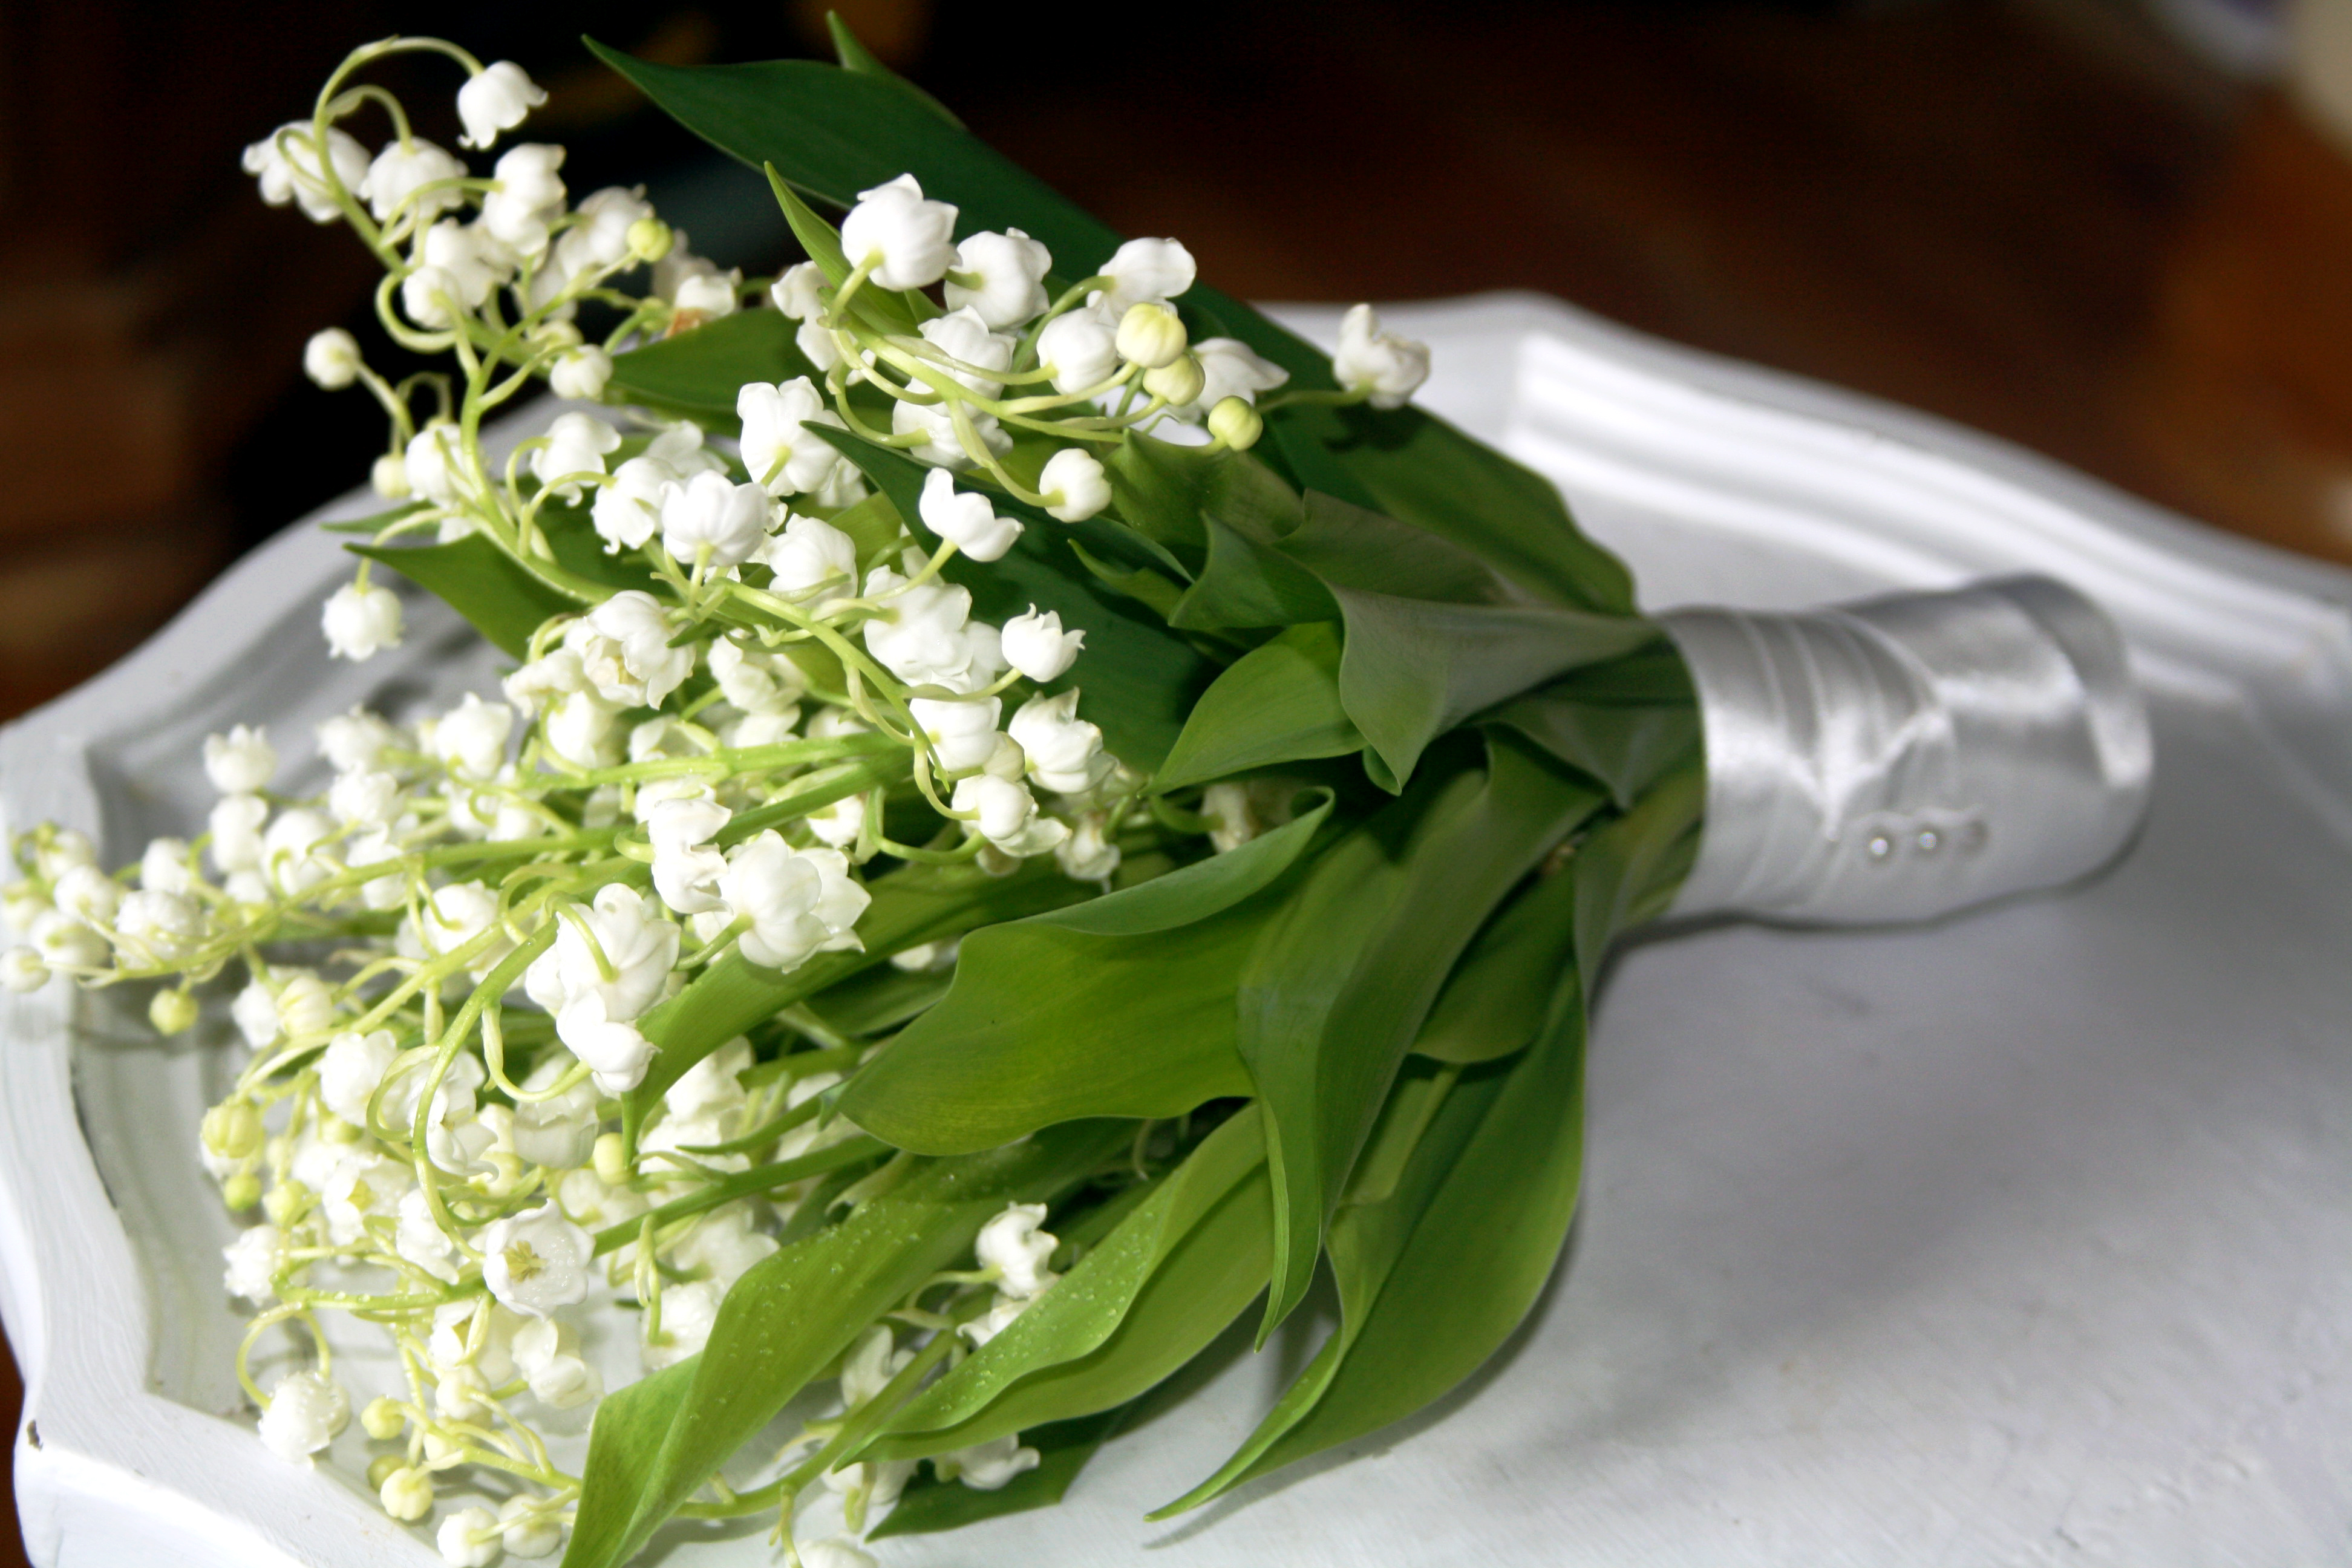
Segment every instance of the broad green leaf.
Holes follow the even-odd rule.
[[[1063,1279],[997,1335],[902,1408],[889,1425],[888,1458],[906,1458],[966,1447],[1022,1427],[1024,1421],[974,1423],[1007,1388],[1041,1372],[1078,1361],[1098,1349],[1120,1325],[1138,1295],[1165,1259],[1244,1179],[1263,1169],[1265,1154],[1256,1108],[1246,1107],[1211,1133],[1175,1173],[1160,1184]],[[1104,1400],[1105,1406],[1121,1403],[1139,1389]],[[1072,1407],[1059,1413],[1073,1415],[1087,1413]]]
[[[1384,1202],[1392,1195],[1422,1139],[1460,1075],[1454,1064],[1438,1062],[1417,1053],[1402,1064],[1385,1102],[1354,1168],[1341,1200],[1341,1206]]]
[[[775,310],[744,310],[616,355],[605,402],[642,404],[690,416],[705,426],[733,431],[738,390],[749,383],[781,383],[802,375],[823,381],[794,343],[795,323]]]
[[[1339,675],[1340,694],[1350,718],[1398,781],[1406,780],[1430,742],[1471,716],[1580,665],[1615,658],[1658,637],[1654,626],[1644,620],[1534,603],[1475,557],[1442,540],[1324,495],[1309,494],[1307,523],[1282,542],[1282,552],[1317,574],[1340,605],[1347,632]]]
[[[525,657],[531,636],[549,616],[579,613],[590,600],[567,595],[529,571],[485,536],[471,534],[451,542],[417,546],[345,545],[346,549],[400,573],[448,604],[499,649],[518,659]]]
[[[1157,793],[1181,788],[1282,763],[1350,754],[1361,749],[1364,741],[1346,712],[1339,695],[1340,639],[1336,626],[1321,623],[1292,627],[1233,663],[1202,695],[1152,784]]]
[[[1600,828],[1580,846],[1573,865],[1578,903],[1574,943],[1580,971],[1595,974],[1611,942],[1629,927],[1664,912],[1689,870],[1696,851],[1706,797],[1704,767],[1695,761],[1658,784],[1632,811]]]
[[[793,972],[780,972],[751,963],[732,949],[700,973],[685,990],[649,1011],[639,1026],[657,1047],[645,1080],[623,1099],[630,1129],[639,1125],[671,1084],[710,1052],[756,1025],[905,949],[961,935],[975,927],[1034,914],[1084,898],[1088,889],[1068,879],[1048,859],[1040,859],[1004,878],[992,877],[974,867],[908,867],[877,879],[869,889],[873,901],[857,924],[864,950],[815,954]]]
[[[1114,593],[1141,604],[1164,621],[1169,619],[1184,593],[1184,588],[1153,567],[1122,568],[1096,557],[1075,540],[1069,544],[1073,553],[1096,579]]]
[[[635,1405],[608,1436],[601,1412],[591,1436],[591,1469],[597,1469],[599,1440],[608,1452],[601,1471],[607,1488],[629,1507],[625,1524],[612,1525],[617,1509],[601,1510],[593,1530],[575,1529],[564,1568],[611,1568],[626,1560],[735,1451],[839,1355],[868,1324],[969,1249],[982,1225],[1012,1202],[1049,1201],[1076,1184],[1131,1136],[1130,1129],[1098,1121],[1055,1129],[1019,1145],[920,1166],[906,1180],[860,1205],[838,1225],[785,1247],[745,1273],[725,1295],[704,1349],[687,1363],[693,1373],[656,1449],[646,1443],[653,1410]]]
[[[1244,629],[1339,620],[1339,605],[1318,578],[1273,547],[1212,516],[1204,521],[1208,543],[1206,563],[1199,577],[1168,616],[1171,626],[1196,630]]]
[[[923,1475],[909,1481],[887,1520],[867,1532],[867,1540],[952,1529],[984,1520],[1059,1504],[1079,1471],[1115,1431],[1128,1412],[1124,1407],[1024,1430],[1021,1441],[1039,1453],[1039,1465],[993,1490],[980,1489]]]
[[[1485,767],[1442,767],[1318,859],[1250,955],[1240,988],[1235,1047],[1262,1098],[1276,1194],[1276,1261],[1263,1337],[1304,1298],[1333,1207],[1401,1063],[1457,957],[1512,888],[1601,803],[1597,790],[1556,770],[1505,732],[1486,736]]]
[[[1580,1175],[1584,1031],[1581,1006],[1570,986],[1535,1047],[1511,1062],[1469,1069],[1444,1096],[1386,1200],[1344,1207],[1332,1222],[1328,1245],[1342,1309],[1342,1324],[1249,1441],[1213,1477],[1153,1518],[1198,1505],[1256,1476],[1377,1429],[1441,1397],[1494,1353],[1525,1317],[1556,1265],[1574,1210]]]
[[[669,1366],[604,1395],[595,1407],[578,1513],[563,1568],[592,1561],[619,1562],[619,1555],[595,1557],[602,1543],[616,1543],[627,1537],[649,1466],[673,1425],[693,1384],[696,1368],[690,1360]]]
[[[961,121],[925,90],[893,71],[857,39],[837,11],[827,11],[826,21],[838,62],[843,68],[885,81],[914,98],[916,101],[959,131],[963,129]]]
[[[1627,809],[1667,772],[1697,757],[1700,742],[1699,717],[1690,703],[1660,706],[1605,705],[1576,700],[1543,688],[1511,700],[1483,716],[1486,722],[1507,724],[1556,757],[1603,782],[1620,810]]]
[[[321,523],[318,526],[324,531],[366,536],[377,533],[403,519],[427,509],[432,503],[421,500],[403,502],[364,517],[345,521]]]
[[[1234,1052],[1234,994],[1242,962],[1282,894],[1275,885],[1304,853],[1330,809],[1327,799],[1286,826],[1227,853],[1069,909],[980,931],[965,939],[949,994],[910,1026],[846,1088],[841,1109],[856,1124],[897,1145],[924,1152],[957,1152],[992,1146],[1062,1120],[1088,1115],[1174,1116],[1218,1095],[1249,1093],[1249,1079]]]
[[[1579,898],[1575,876],[1558,872],[1542,878],[1507,905],[1480,932],[1447,980],[1412,1047],[1417,1055],[1458,1066],[1492,1060],[1517,1051],[1537,1037],[1561,985],[1574,974],[1574,934]]]

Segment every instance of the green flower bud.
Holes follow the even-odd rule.
[[[1250,403],[1238,396],[1227,396],[1217,403],[1208,414],[1207,426],[1211,433],[1234,450],[1247,450],[1257,442],[1263,432],[1264,419]]]
[[[261,1196],[260,1179],[251,1172],[241,1172],[232,1176],[223,1185],[222,1194],[225,1204],[233,1212],[241,1212],[251,1207]]]
[[[366,1473],[368,1482],[371,1487],[380,1489],[394,1472],[407,1468],[404,1459],[399,1456],[387,1455],[378,1457],[371,1464]]]
[[[1199,397],[1205,384],[1204,373],[1196,357],[1187,353],[1160,367],[1147,371],[1141,379],[1146,392],[1175,407],[1186,406]]]
[[[381,1396],[371,1401],[361,1412],[361,1423],[368,1436],[378,1441],[389,1441],[399,1437],[405,1427],[405,1417],[397,1401],[388,1396]],[[371,1474],[373,1484],[381,1487],[383,1479],[374,1477]]]
[[[270,1222],[283,1229],[294,1224],[301,1215],[309,1195],[307,1189],[298,1183],[285,1182],[271,1187],[263,1198],[264,1213]]]
[[[195,999],[183,989],[160,990],[152,999],[149,1011],[150,1021],[159,1033],[167,1037],[182,1033],[195,1024],[199,1009]]]
[[[205,1147],[219,1157],[230,1160],[247,1160],[260,1151],[266,1135],[259,1110],[248,1100],[234,1098],[210,1109],[202,1121],[201,1134]]]
[[[643,263],[657,262],[668,254],[674,243],[674,236],[670,226],[658,218],[650,216],[636,220],[629,226],[625,236],[631,255]]]
[[[1186,350],[1189,334],[1177,312],[1167,304],[1146,301],[1131,306],[1123,316],[1116,331],[1115,345],[1121,357],[1150,371],[1173,363]]]

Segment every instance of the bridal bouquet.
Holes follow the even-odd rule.
[[[815,1568],[872,1563],[854,1541],[1052,1503],[1134,1405],[1247,1313],[1262,1343],[1328,1268],[1340,1321],[1263,1424],[1214,1475],[1170,1478],[1172,1511],[1408,1415],[1465,1379],[1512,1332],[1555,1264],[1578,1193],[1585,985],[1614,932],[1664,908],[1691,861],[1703,786],[1690,680],[1612,559],[1580,536],[1551,486],[1411,405],[1428,357],[1357,306],[1331,358],[1205,285],[1176,239],[1121,239],[994,154],[842,34],[841,61],[681,68],[603,56],[678,121],[763,174],[809,258],[772,280],[718,270],[631,189],[569,190],[561,147],[510,140],[543,96],[521,70],[431,39],[394,38],[355,50],[301,118],[247,151],[265,199],[350,228],[385,268],[374,301],[385,334],[443,367],[389,381],[339,329],[311,340],[311,378],[371,395],[392,427],[351,580],[323,607],[327,651],[362,660],[404,635],[392,574],[443,599],[511,661],[502,684],[440,712],[350,712],[318,728],[331,787],[286,795],[266,725],[209,740],[210,817],[110,873],[83,835],[44,826],[19,838],[8,985],[147,984],[166,1035],[222,994],[252,1056],[199,1131],[205,1163],[246,1227],[227,1253],[226,1288],[256,1309],[237,1367],[272,1451],[304,1464],[357,1415],[383,1506],[461,1565],[564,1552],[573,1568],[627,1562],[671,1519],[772,1516],[787,1556]],[[453,62],[467,160],[420,138],[370,66],[416,50]],[[386,1344],[398,1385],[358,1400],[321,1324],[336,1313]],[[487,423],[544,382],[568,406],[518,441]]]

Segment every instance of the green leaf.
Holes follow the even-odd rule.
[[[1597,790],[1549,766],[1499,731],[1486,737],[1486,766],[1438,770],[1318,859],[1250,955],[1241,981],[1235,1045],[1265,1106],[1276,1205],[1276,1260],[1262,1339],[1304,1298],[1331,1213],[1399,1066],[1457,957],[1510,889],[1601,802]]]
[[[346,545],[345,549],[401,574],[446,602],[500,650],[518,659],[525,658],[531,635],[551,616],[577,614],[586,603],[545,583],[481,534],[471,534],[451,542],[420,546]]]
[[[1316,577],[1278,551],[1214,517],[1206,519],[1207,559],[1198,579],[1168,616],[1171,626],[1194,630],[1244,629],[1339,620],[1339,605]]]
[[[1658,784],[1631,811],[1593,833],[1579,848],[1573,866],[1578,899],[1574,942],[1579,969],[1595,974],[1609,945],[1621,931],[1664,911],[1688,872],[1696,851],[1706,799],[1705,768],[1696,759]]]
[[[1484,1363],[1522,1321],[1556,1265],[1575,1205],[1580,1174],[1584,1030],[1575,989],[1568,986],[1537,1046],[1511,1062],[1468,1070],[1444,1096],[1385,1200],[1343,1207],[1332,1223],[1328,1246],[1342,1305],[1342,1323],[1248,1442],[1211,1479],[1150,1517],[1158,1518],[1198,1505],[1258,1475],[1377,1429],[1439,1397]]]
[[[777,310],[761,309],[741,310],[614,356],[605,402],[640,404],[688,416],[703,425],[732,432],[734,428],[738,389],[751,383],[782,383],[802,375],[823,381],[794,342],[795,324]]]
[[[1185,590],[1157,570],[1149,566],[1123,569],[1097,558],[1074,540],[1069,546],[1074,554],[1099,583],[1118,595],[1139,602],[1164,620],[1168,619]]]
[[[1697,758],[1700,745],[1699,714],[1693,705],[1647,707],[1592,704],[1559,697],[1547,688],[1514,699],[1486,714],[1486,721],[1507,725],[1562,761],[1603,782],[1619,809],[1627,809],[1668,772]]]
[[[1086,1359],[1110,1339],[1161,1265],[1244,1180],[1264,1170],[1264,1144],[1256,1108],[1247,1106],[1208,1135],[1175,1173],[1157,1186],[1053,1288],[983,1346],[901,1408],[887,1428],[892,1437],[877,1450],[888,1458],[912,1458],[975,1445],[1036,1422],[1036,1393],[1057,1396],[1055,1416],[1077,1415],[1122,1404],[1149,1386],[1089,1388],[1074,1405],[1070,1377],[1031,1388],[1031,1395],[1001,1414],[990,1408],[1007,1390],[1046,1371]],[[1190,1357],[1178,1342],[1192,1337],[1156,1334],[1154,1348],[1175,1356],[1171,1367]],[[1248,1299],[1246,1295],[1207,1329],[1202,1343],[1220,1331]],[[1265,1280],[1262,1263],[1247,1292],[1254,1296]]]
[[[1330,809],[1328,798],[1289,824],[1234,850],[1082,905],[977,931],[965,940],[948,996],[913,1023],[847,1086],[841,1110],[857,1125],[896,1145],[923,1152],[957,1152],[992,1146],[1063,1120],[1093,1115],[1175,1116],[1217,1096],[1249,1093],[1250,1080],[1234,1051],[1234,994],[1242,963],[1281,898],[1276,884],[1302,855]]]
[[[651,1464],[691,1390],[697,1368],[689,1360],[661,1370],[604,1395],[595,1407],[579,1508],[564,1568],[593,1561],[619,1562],[619,1554],[598,1559],[599,1545],[625,1540]]]
[[[963,123],[940,101],[910,81],[894,72],[858,40],[837,11],[826,12],[827,27],[842,68],[885,81],[914,98],[919,103],[960,132]]]
[[[1574,931],[1580,898],[1575,876],[1557,873],[1543,878],[1513,900],[1482,930],[1448,978],[1412,1046],[1415,1055],[1462,1066],[1499,1058],[1524,1047],[1540,1030],[1561,984],[1572,982],[1575,970]]]
[[[1022,1434],[1023,1443],[1039,1453],[1039,1465],[992,1491],[923,1476],[909,1481],[887,1520],[867,1532],[868,1541],[894,1535],[945,1531],[987,1519],[1059,1504],[1079,1471],[1115,1431],[1128,1412],[1121,1408],[1036,1427]]]
[[[1018,1146],[921,1165],[903,1182],[857,1205],[840,1224],[780,1249],[740,1278],[721,1303],[705,1348],[684,1364],[693,1371],[656,1449],[647,1442],[656,1401],[628,1406],[609,1434],[602,1410],[592,1430],[590,1467],[613,1496],[586,1530],[576,1526],[563,1568],[611,1568],[627,1559],[725,1460],[844,1352],[867,1325],[968,1250],[982,1224],[1011,1202],[1050,1201],[1074,1185],[1132,1136],[1130,1128],[1091,1122],[1053,1130]]]
[[[404,518],[427,509],[432,503],[421,500],[412,500],[400,503],[365,517],[341,521],[325,522],[319,525],[325,531],[366,536],[374,534]]]
[[[1335,626],[1322,623],[1293,627],[1233,663],[1202,695],[1153,783],[1154,792],[1165,792],[1285,762],[1347,755],[1362,749],[1363,739],[1348,715],[1339,696],[1340,640]]]
[[[1347,633],[1339,684],[1348,714],[1398,781],[1407,780],[1429,742],[1471,716],[1580,665],[1615,658],[1659,637],[1648,621],[1528,602],[1513,584],[1447,542],[1321,494],[1308,495],[1306,524],[1282,542],[1282,552],[1318,575],[1340,605]]]
[[[751,963],[733,949],[709,965],[681,992],[649,1011],[639,1026],[657,1047],[644,1081],[623,1099],[630,1130],[641,1124],[669,1086],[702,1058],[747,1029],[905,949],[952,937],[995,921],[1026,916],[1084,898],[1088,889],[1065,877],[1049,859],[1040,859],[1004,878],[992,877],[974,867],[908,867],[877,879],[869,889],[873,901],[857,925],[864,950],[815,954],[793,972],[780,972]]]

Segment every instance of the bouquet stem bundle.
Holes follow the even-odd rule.
[[[158,1028],[191,1026],[201,985],[236,971],[234,1016],[254,1054],[201,1134],[230,1208],[259,1215],[230,1250],[228,1285],[257,1306],[247,1348],[302,1324],[317,1352],[266,1391],[239,1359],[267,1442],[297,1460],[323,1448],[349,1415],[318,1315],[348,1312],[390,1336],[404,1384],[362,1410],[385,1509],[421,1521],[457,1479],[488,1500],[442,1512],[436,1538],[453,1563],[565,1551],[575,1568],[629,1560],[671,1518],[770,1514],[800,1562],[860,1562],[847,1536],[934,1529],[1055,1500],[1122,1415],[1256,1304],[1261,1343],[1329,1269],[1341,1323],[1255,1435],[1171,1511],[1412,1413],[1469,1375],[1517,1325],[1555,1263],[1577,1198],[1585,994],[1612,936],[1665,906],[1692,858],[1704,786],[1694,700],[1682,663],[1545,482],[1410,404],[1427,356],[1358,308],[1333,360],[1204,284],[1175,240],[1123,240],[993,153],[841,34],[841,60],[680,69],[598,52],[678,121],[763,174],[810,259],[751,283],[693,257],[635,191],[569,198],[560,147],[512,144],[488,178],[420,137],[364,68],[398,50],[449,56],[470,146],[488,149],[539,98],[524,73],[427,39],[355,50],[313,109],[247,153],[266,195],[352,227],[386,266],[375,305],[387,335],[452,367],[389,383],[340,331],[312,341],[313,377],[372,393],[392,429],[354,579],[324,609],[331,650],[362,658],[402,636],[387,569],[444,599],[515,661],[502,690],[436,714],[352,713],[321,728],[332,786],[283,796],[267,735],[239,728],[206,748],[220,800],[204,830],[109,875],[81,836],[45,826],[19,841],[9,984],[152,983]],[[542,380],[582,407],[491,461],[485,421]],[[584,1338],[629,1322],[646,1375],[608,1390]],[[594,1401],[584,1467],[559,1466],[538,1424]],[[824,1384],[838,1395],[776,1449],[760,1435]],[[843,1538],[799,1542],[815,1498],[838,1500]],[[373,156],[343,127],[380,112],[392,136]]]

